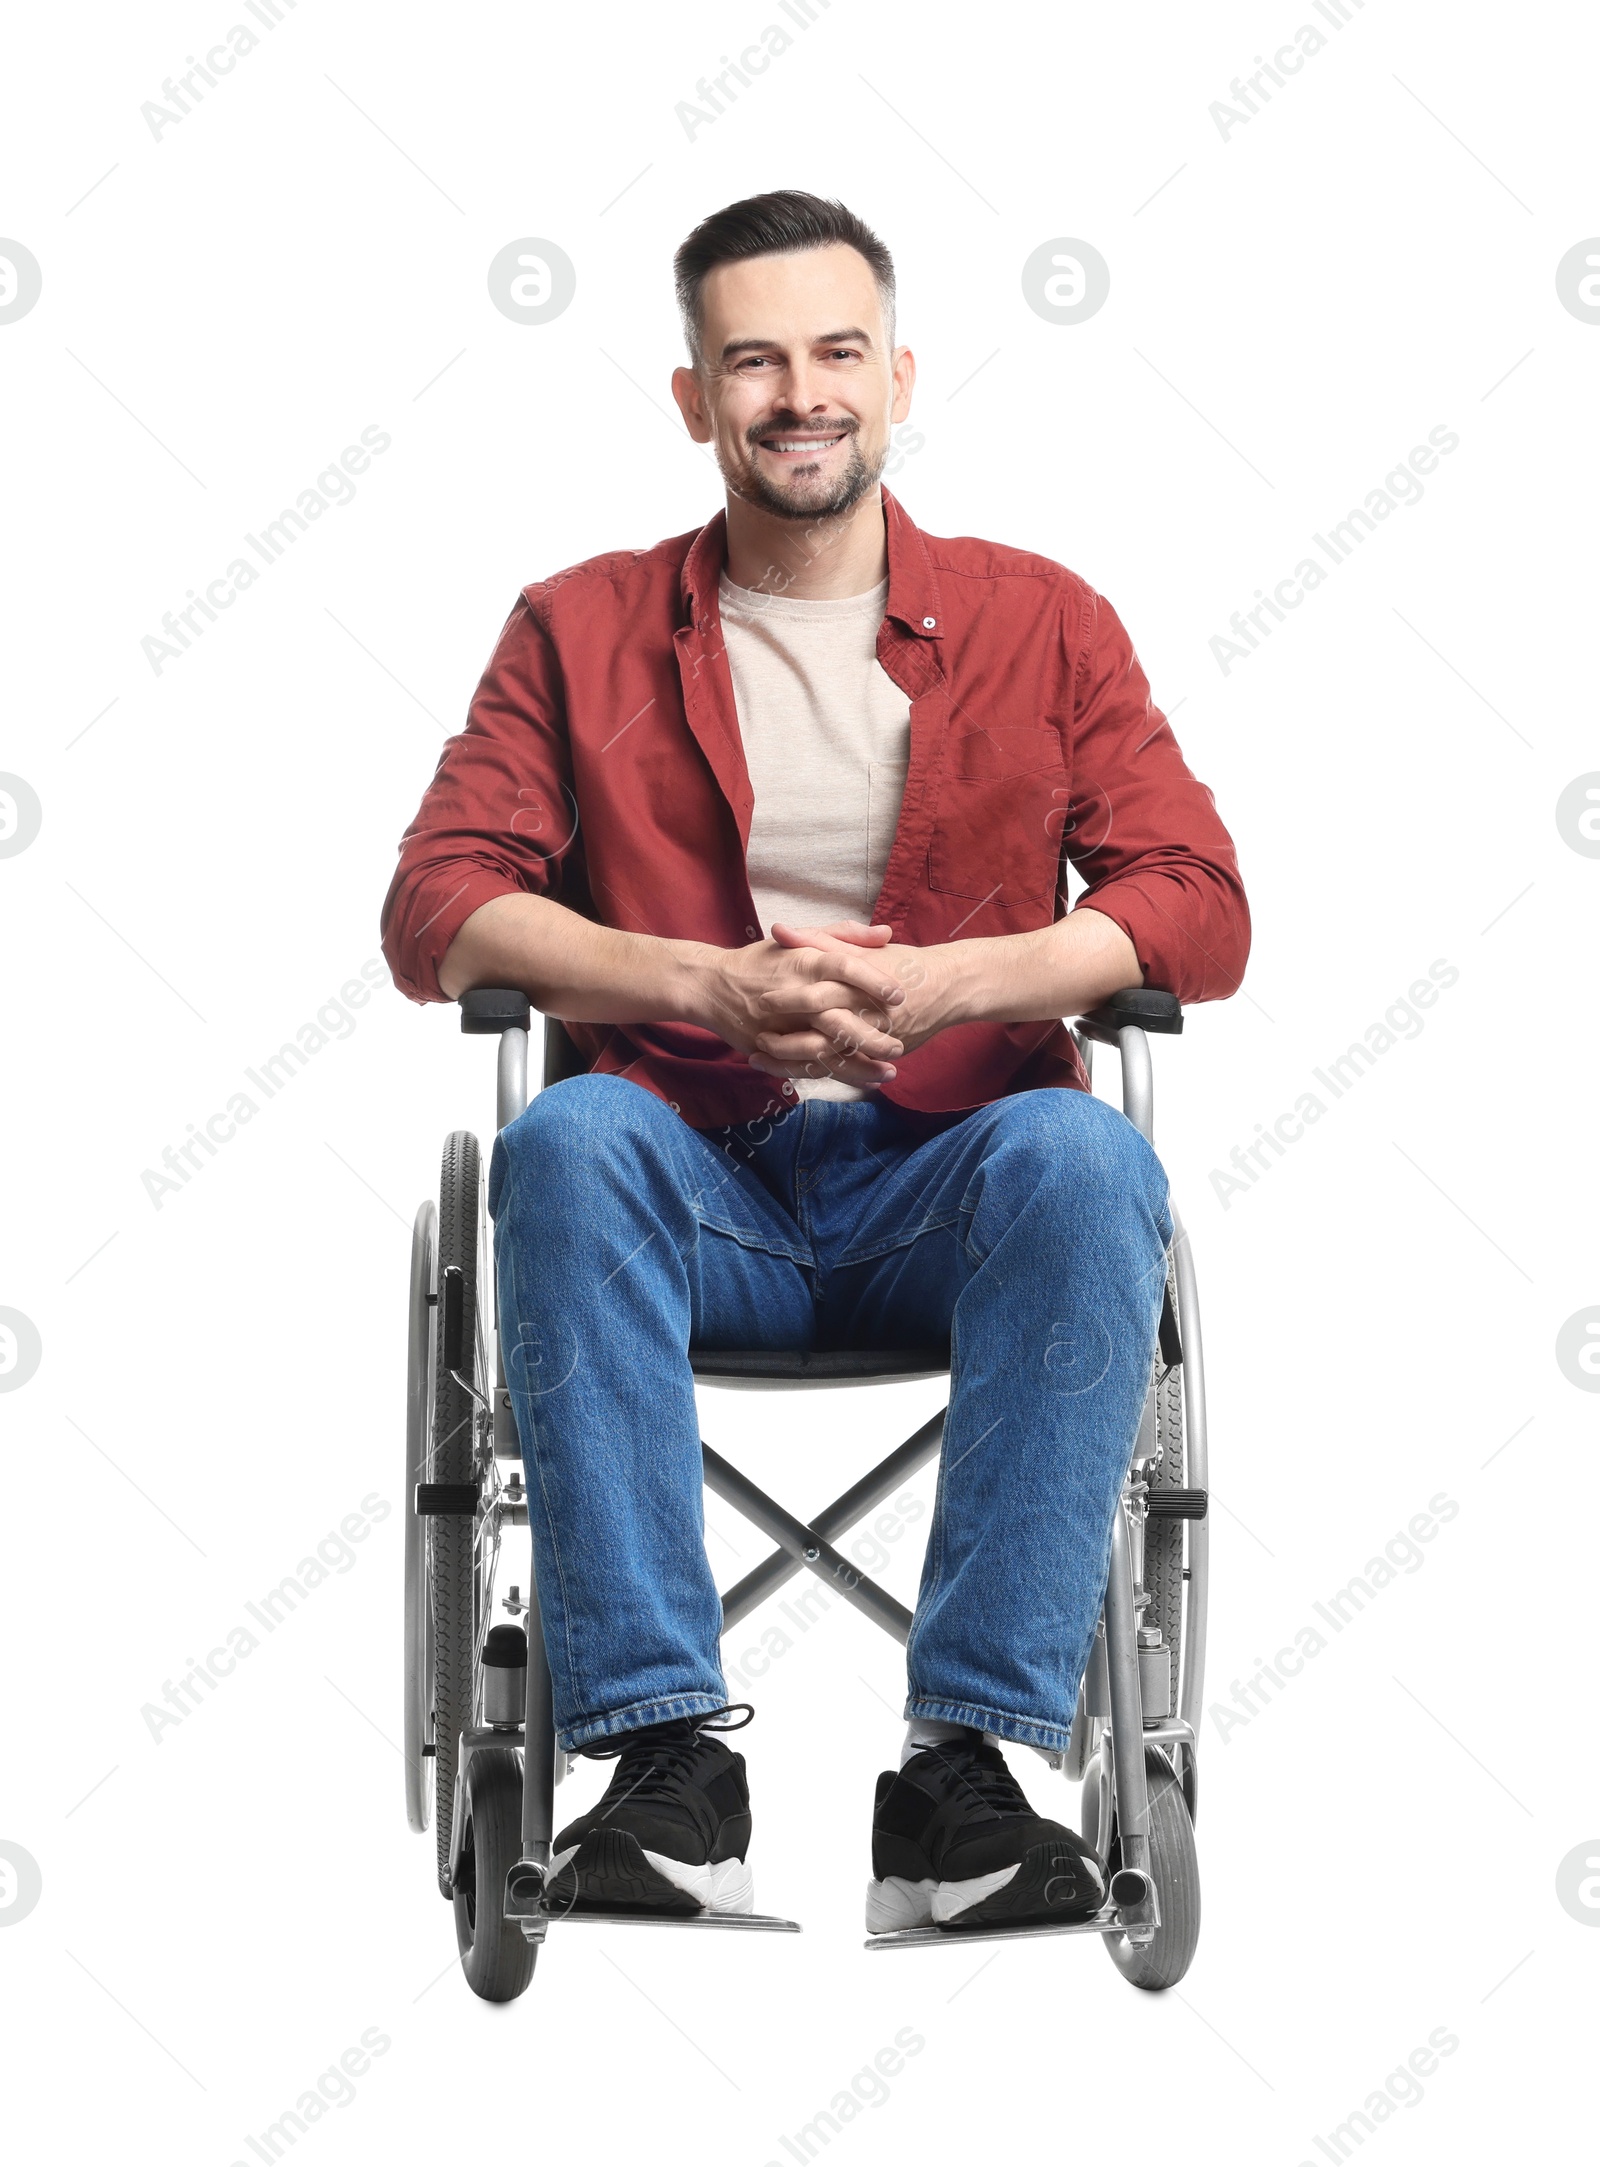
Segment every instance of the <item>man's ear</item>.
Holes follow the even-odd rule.
[[[891,414],[891,425],[897,425],[909,416],[916,375],[916,366],[914,356],[908,347],[899,347],[894,352],[892,362],[892,374],[894,385],[894,397]]]
[[[707,412],[701,378],[696,370],[681,366],[673,371],[671,389],[692,440],[698,443],[710,442],[713,433]]]

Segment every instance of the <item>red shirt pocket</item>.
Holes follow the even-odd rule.
[[[1035,726],[995,726],[954,736],[949,742],[929,850],[929,885],[938,891],[1004,905],[1044,902],[1053,896],[1058,874],[1066,772],[1061,739],[1055,729]]]

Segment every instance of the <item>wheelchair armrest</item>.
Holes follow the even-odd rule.
[[[460,995],[461,1031],[469,1035],[497,1035],[508,1029],[517,1028],[527,1031],[532,1023],[529,996],[518,989],[482,988],[469,990]]]
[[[1104,1044],[1117,1045],[1119,1029],[1134,1027],[1150,1033],[1181,1034],[1183,1027],[1182,1007],[1176,996],[1158,988],[1134,987],[1116,992],[1092,1012],[1078,1019],[1078,1027],[1085,1036]]]

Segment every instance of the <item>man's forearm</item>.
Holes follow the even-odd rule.
[[[837,955],[792,952],[767,939],[739,949],[624,932],[597,924],[544,897],[506,894],[484,904],[462,924],[439,969],[440,988],[452,999],[471,986],[509,986],[525,991],[540,1012],[569,1022],[622,1025],[681,1021],[709,1030],[747,1054],[775,1018],[804,1018],[846,1049],[839,1072],[847,1082],[879,1082],[902,1047],[889,1028],[889,1012],[905,998],[896,976],[877,956],[857,949]]]
[[[952,942],[935,951],[950,974],[947,1023],[1048,1021],[1086,1012],[1115,991],[1144,983],[1136,951],[1126,933],[1111,920],[1086,907],[1034,932]]]
[[[566,1021],[615,1023],[696,1020],[692,984],[695,961],[704,953],[699,944],[628,933],[596,924],[546,897],[506,894],[484,904],[463,923],[438,970],[441,988],[452,1000],[473,986],[507,985],[527,992],[539,1011]]]

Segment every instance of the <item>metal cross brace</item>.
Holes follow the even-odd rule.
[[[710,1447],[702,1443],[705,1484],[780,1546],[723,1597],[723,1626],[726,1631],[801,1570],[808,1569],[833,1586],[843,1598],[904,1645],[913,1614],[833,1547],[833,1539],[845,1533],[939,1450],[947,1410],[940,1410],[865,1476],[820,1511],[809,1524],[796,1518]]]

